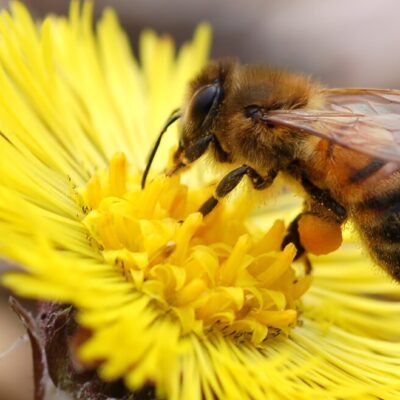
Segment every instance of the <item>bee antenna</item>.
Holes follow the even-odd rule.
[[[178,110],[174,110],[166,122],[159,135],[155,143],[149,156],[147,164],[143,174],[141,184],[141,188],[143,189],[145,188],[146,180],[156,153],[160,144],[162,138],[165,132],[167,131],[168,127],[181,117],[181,114],[179,108]]]

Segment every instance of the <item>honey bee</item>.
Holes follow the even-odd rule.
[[[186,101],[181,109],[174,112],[164,127],[151,153],[142,181],[144,187],[147,175],[161,139],[168,126],[181,118],[179,146],[174,156],[174,167],[167,173],[170,175],[189,165],[209,150],[217,162],[233,164],[233,169],[217,185],[213,196],[206,201],[199,210],[204,215],[210,213],[222,198],[232,191],[246,174],[255,190],[263,190],[269,187],[279,173],[300,184],[304,192],[304,209],[289,226],[283,244],[295,243],[298,258],[312,249],[317,232],[309,238],[302,230],[302,222],[308,219],[314,222],[316,232],[319,224],[330,227],[329,232],[341,232],[341,226],[349,219],[354,223],[372,258],[396,280],[400,282],[400,91],[385,89],[325,89],[309,77],[263,66],[242,65],[232,60],[223,60],[209,63],[189,85]]]

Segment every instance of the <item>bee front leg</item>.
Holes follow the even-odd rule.
[[[232,191],[240,182],[244,175],[248,175],[253,186],[257,190],[263,190],[272,184],[278,172],[271,170],[267,176],[263,177],[251,167],[243,164],[242,166],[228,173],[218,184],[214,194],[200,207],[199,211],[205,216],[211,212],[215,208],[219,201],[219,199],[224,197]]]
[[[192,144],[186,148],[179,146],[173,157],[175,162],[172,168],[166,171],[166,176],[171,176],[175,174],[195,161],[203,155],[206,151],[211,143],[216,143],[215,135],[211,134],[206,136],[202,137],[197,140]]]

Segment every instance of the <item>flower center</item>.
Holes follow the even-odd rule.
[[[249,211],[244,198],[220,204],[206,219],[196,211],[212,192],[212,187],[193,190],[179,182],[179,177],[166,178],[161,176],[149,182],[143,191],[140,187],[140,174],[129,174],[126,158],[123,154],[116,154],[111,161],[108,171],[96,173],[83,191],[83,198],[90,210],[83,222],[99,246],[105,261],[119,270],[132,285],[132,289],[151,297],[155,305],[163,314],[167,313],[179,323],[183,334],[194,333],[198,335],[220,334],[233,337],[237,340],[248,340],[257,345],[264,341],[269,334],[287,330],[296,323],[298,314],[298,299],[310,286],[311,276],[295,272],[292,263],[296,250],[291,243],[281,252],[280,246],[284,233],[284,227],[282,221],[277,221],[268,232],[259,232],[255,227],[249,228],[247,219]]]

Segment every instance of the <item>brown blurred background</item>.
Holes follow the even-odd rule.
[[[200,0],[96,0],[96,7],[98,11],[107,6],[111,6],[117,9],[124,26],[135,44],[139,31],[145,27],[152,27],[161,32],[169,32],[181,41],[190,37],[195,25],[202,20],[210,21],[214,30],[213,57],[237,56],[245,62],[274,64],[313,74],[329,86],[367,86],[400,87],[400,25],[399,21],[400,5],[399,0],[297,0]],[[49,11],[66,12],[69,0],[29,0],[25,2],[39,14]]]
[[[194,28],[198,22],[206,20],[212,24],[214,31],[213,57],[230,56],[238,57],[244,62],[273,64],[312,74],[329,86],[356,86],[400,88],[400,2],[396,0],[337,0],[333,1],[307,0],[220,0],[216,1],[208,0],[96,0],[97,16],[106,5],[117,9],[121,21],[131,38],[134,48],[139,32],[146,27],[151,27],[162,33],[169,32],[181,42],[191,37]],[[0,400],[23,400],[32,398],[29,345],[24,344],[0,361]],[[8,309],[6,300],[7,294],[3,291],[0,296],[0,353],[23,333],[20,324]],[[38,16],[48,12],[66,13],[69,0],[25,0],[26,5]],[[0,0],[0,7],[8,3]]]

